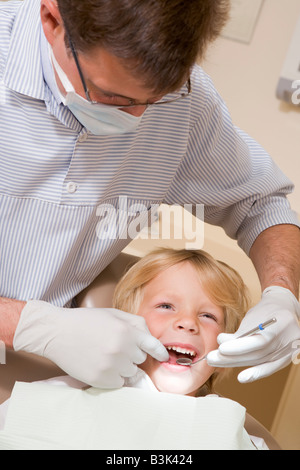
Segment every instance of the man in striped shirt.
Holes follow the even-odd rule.
[[[261,281],[263,293],[261,302],[248,313],[239,330],[239,335],[276,315],[277,322],[266,334],[233,342],[227,335],[220,337],[221,348],[209,356],[209,364],[219,366],[254,365],[240,376],[240,381],[247,382],[273,373],[291,362],[294,343],[300,338],[298,293],[300,248],[299,223],[286,198],[294,187],[259,145],[232,123],[227,109],[208,76],[194,62],[202,57],[208,44],[218,35],[227,17],[229,1],[225,0],[153,1],[26,0],[22,2],[6,2],[0,8],[0,290],[0,338],[10,347],[43,355],[53,361],[75,378],[95,386],[120,387],[149,353],[163,362],[169,358],[165,348],[153,338],[139,319],[121,312],[103,309],[79,310],[72,303],[72,299],[92,281],[122,250],[130,241],[130,236],[121,236],[138,216],[140,225],[146,225],[150,208],[161,203],[205,205],[205,222],[222,226],[230,237],[235,238],[253,261]]]

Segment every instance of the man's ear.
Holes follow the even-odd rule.
[[[58,7],[56,0],[41,0],[41,8],[40,12],[43,29],[46,37],[52,47],[56,38],[63,28],[63,23]]]

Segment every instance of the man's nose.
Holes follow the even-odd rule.
[[[141,117],[146,110],[147,106],[137,105],[138,106],[134,106],[127,108],[120,108],[123,112],[127,112],[127,113],[132,115],[136,117]]]

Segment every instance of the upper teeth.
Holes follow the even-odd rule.
[[[168,346],[167,349],[169,350],[173,350],[179,353],[186,354],[188,354],[192,356],[192,357],[196,356],[196,352],[194,351],[185,349],[180,347],[172,346]]]

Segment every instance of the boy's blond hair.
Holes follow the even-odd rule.
[[[144,287],[159,274],[165,270],[179,263],[188,262],[193,266],[198,274],[201,284],[213,303],[223,308],[225,323],[225,333],[234,333],[238,328],[250,305],[250,299],[248,290],[241,277],[236,271],[225,263],[217,260],[203,250],[176,250],[168,248],[154,251],[145,256],[130,268],[120,281],[115,290],[113,300],[113,307],[130,313],[137,314],[143,299]],[[214,373],[207,383],[202,387],[197,396],[213,392],[213,385],[219,373]]]

